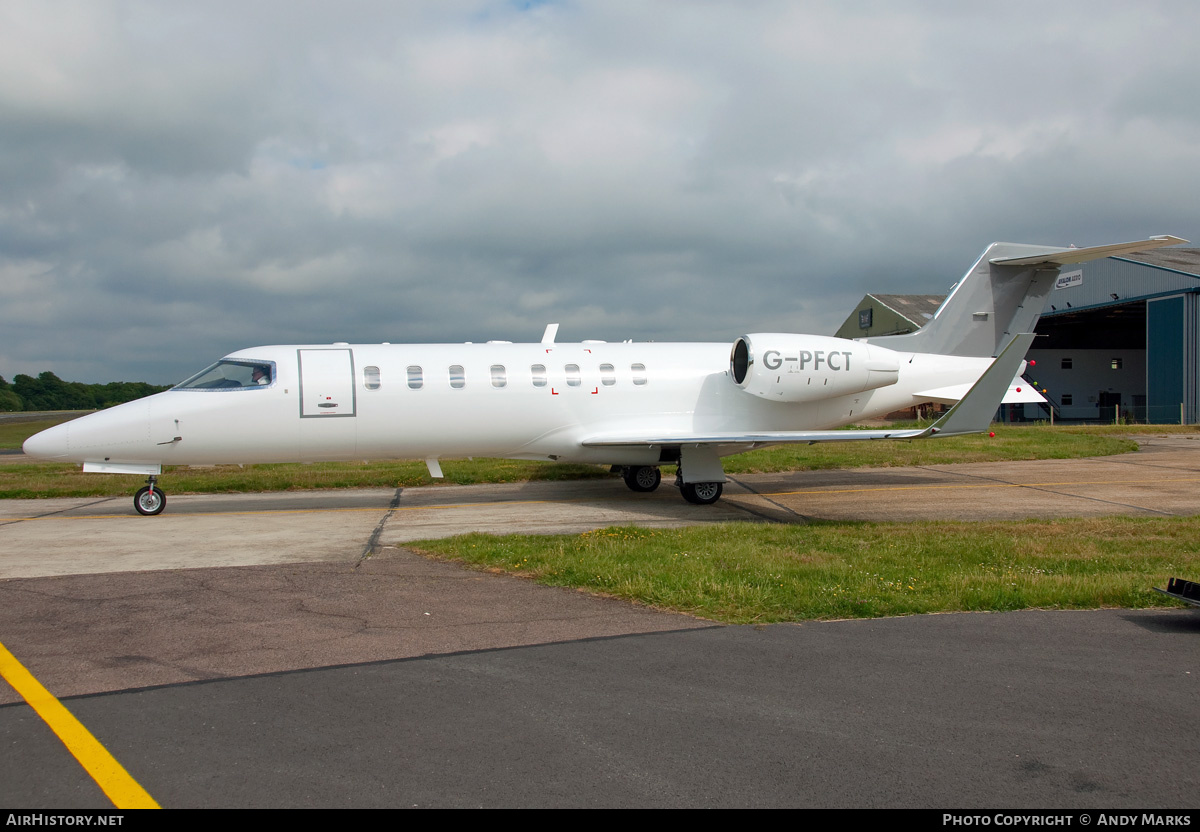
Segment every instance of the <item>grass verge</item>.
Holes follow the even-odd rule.
[[[29,436],[63,422],[77,417],[79,413],[71,412],[61,416],[28,421],[20,420],[0,420],[0,450],[15,450],[20,448],[22,444]]]
[[[166,466],[160,480],[163,490],[173,494],[196,493],[230,493],[374,487],[412,487],[442,483],[459,484],[519,482],[543,480],[572,480],[610,476],[608,469],[598,466],[480,459],[442,461],[444,480],[433,480],[422,461],[394,461],[296,464],[228,465],[205,467]],[[0,498],[28,498],[132,495],[146,480],[142,475],[103,475],[85,474],[74,464],[34,463],[0,465]]]
[[[828,443],[813,445],[785,445],[730,457],[725,460],[726,473],[768,473],[796,470],[815,470],[862,467],[900,467],[993,461],[1094,457],[1130,452],[1138,449],[1134,438],[1138,431],[1107,426],[1053,427],[1046,425],[993,425],[994,437],[983,434],[913,441]],[[1155,432],[1142,425],[1141,434]],[[1197,428],[1188,426],[1186,431],[1200,434]]]
[[[1176,603],[1149,588],[1174,575],[1200,577],[1200,554],[1195,553],[1200,518],[1109,518],[1017,522],[815,523],[800,525],[723,524],[664,531],[618,526],[577,535],[504,537],[476,534],[412,544],[410,548],[435,557],[529,578],[545,585],[568,587],[722,622],[740,624],[891,616],[940,612],[1169,606]]]

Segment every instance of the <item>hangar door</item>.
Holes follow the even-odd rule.
[[[1184,297],[1178,296],[1157,300],[1147,302],[1147,421],[1156,424],[1179,423],[1181,414],[1181,405],[1184,401]]]

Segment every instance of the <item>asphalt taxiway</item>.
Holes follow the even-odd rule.
[[[1189,611],[1028,612],[731,628],[427,560],[403,549],[410,541],[471,530],[573,532],[614,524],[663,526],[732,520],[1011,518],[1125,513],[1152,516],[1200,513],[1200,440],[1180,436],[1148,439],[1137,454],[1097,459],[737,476],[718,506],[690,507],[666,484],[654,495],[634,495],[614,481],[248,495],[170,495],[165,515],[137,517],[128,498],[0,502],[0,641],[88,726],[160,803],[171,806],[642,805],[1190,807],[1200,779],[1188,756],[1197,743],[1200,617]],[[106,807],[109,802],[27,705],[0,683],[0,806],[37,808]]]

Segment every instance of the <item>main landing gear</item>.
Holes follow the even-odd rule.
[[[681,494],[687,502],[698,505],[707,505],[715,503],[721,496],[723,492],[723,483],[717,482],[699,482],[697,483],[680,483]]]
[[[625,483],[630,490],[641,493],[652,492],[659,487],[661,480],[661,472],[657,466],[625,466],[620,471]],[[687,502],[697,505],[708,505],[716,502],[723,494],[723,483],[717,482],[683,483],[681,477],[677,477],[675,484],[680,490],[683,497]]]
[[[159,514],[164,510],[166,501],[165,493],[156,487],[157,479],[155,475],[150,475],[147,480],[148,484],[136,492],[134,500],[135,509],[144,516],[151,516]]]
[[[661,474],[658,466],[628,466],[623,468],[622,475],[626,485],[633,491],[643,493],[652,492],[657,489],[661,481]]]

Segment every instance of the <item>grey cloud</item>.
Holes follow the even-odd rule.
[[[65,16],[33,3],[5,4],[0,39],[0,375],[52,370],[87,382],[124,378],[173,382],[233,348],[273,342],[535,339],[549,320],[563,322],[562,338],[729,339],[751,330],[833,331],[862,292],[943,292],[992,239],[1085,245],[1165,232],[1195,237],[1196,122],[1188,103],[1200,71],[1187,39],[1199,13],[1174,4],[1010,4],[1001,10],[955,4],[703,4],[654,7],[621,2],[522,4],[275,3],[241,4],[80,3]]]

